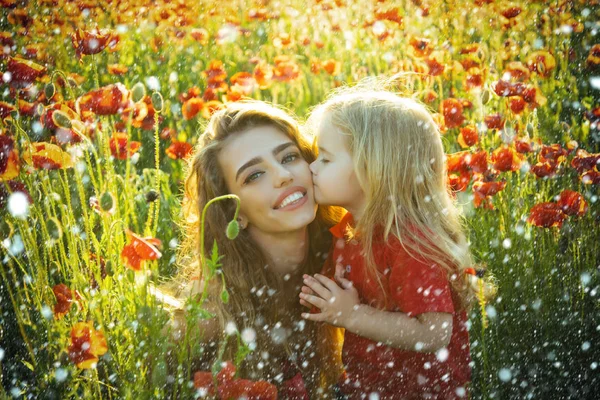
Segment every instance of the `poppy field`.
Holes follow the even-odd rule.
[[[438,0],[318,0],[170,1],[0,0],[0,378],[0,398],[234,398],[276,399],[275,385],[235,378],[235,360],[214,376],[208,371],[195,371],[191,363],[202,351],[202,339],[188,329],[182,346],[174,346],[163,332],[170,315],[151,293],[150,286],[172,276],[177,269],[184,165],[211,114],[228,103],[250,98],[280,103],[302,119],[331,89],[370,77],[403,73],[398,90],[427,104],[440,128],[447,154],[449,182],[465,215],[473,254],[498,289],[494,297],[481,295],[470,313],[473,399],[542,398],[546,399],[593,398],[600,386],[600,137],[600,3],[596,0],[546,1]],[[231,331],[242,358],[251,345],[238,331]],[[190,320],[209,316],[199,304],[190,304],[187,313]],[[175,369],[166,361],[167,351],[177,360]]]

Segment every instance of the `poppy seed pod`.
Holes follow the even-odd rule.
[[[71,120],[66,113],[63,112],[59,110],[57,110],[52,113],[51,119],[52,117],[52,122],[58,127],[66,129],[70,129],[72,125]]]
[[[144,85],[140,82],[138,82],[133,86],[131,90],[132,100],[136,103],[140,101],[144,98],[146,94],[146,90]]]
[[[56,93],[56,89],[54,84],[53,83],[49,83],[45,86],[44,91],[44,93],[46,97],[47,100],[49,100],[53,98]]]
[[[147,203],[150,203],[155,201],[159,198],[159,194],[157,191],[153,190],[150,190],[146,193],[145,198]]]
[[[163,107],[164,104],[162,95],[158,92],[153,92],[151,98],[152,104],[154,109],[157,113],[162,111]]]

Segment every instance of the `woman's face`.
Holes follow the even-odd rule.
[[[241,198],[241,209],[240,216],[248,221],[248,228],[260,230],[265,233],[284,233],[304,228],[315,219],[317,206],[314,200],[312,178],[308,162],[303,158],[299,149],[289,137],[273,126],[263,126],[250,129],[229,137],[218,155],[218,161],[223,173],[229,191]]]

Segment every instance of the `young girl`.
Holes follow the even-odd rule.
[[[325,322],[346,329],[342,355],[346,371],[338,383],[342,393],[351,399],[443,399],[467,397],[467,385],[470,380],[470,358],[466,308],[471,297],[463,271],[472,264],[459,213],[447,188],[443,146],[436,124],[426,109],[414,100],[383,91],[346,89],[316,108],[309,120],[318,135],[318,158],[311,164],[316,200],[319,204],[342,206],[349,212],[331,229],[334,239],[330,256],[336,268],[313,276],[305,275],[300,301],[305,306],[318,308],[318,312],[301,314],[308,320]],[[323,275],[335,276],[334,281]]]

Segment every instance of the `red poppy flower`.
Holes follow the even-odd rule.
[[[522,113],[525,108],[526,104],[525,100],[520,96],[513,96],[508,98],[508,106],[509,108],[513,113],[518,115],[518,114]]]
[[[207,69],[203,72],[203,76],[205,76],[207,80],[209,86],[214,88],[221,87],[227,77],[227,74],[224,68],[223,62],[219,60],[212,60],[209,64]]]
[[[459,61],[465,71],[468,71],[473,68],[480,68],[481,66],[481,62],[478,57],[472,56],[468,56]]]
[[[533,142],[527,138],[522,138],[524,139],[516,139],[514,143],[516,151],[523,154],[525,153],[529,153],[533,151]]]
[[[12,112],[16,110],[15,106],[6,102],[2,101],[0,101],[0,119],[4,119],[8,117],[11,113]]]
[[[472,154],[468,154],[465,158],[465,162],[475,173],[484,174],[488,169],[488,154],[485,150],[481,150]]]
[[[121,255],[126,261],[126,266],[135,271],[140,271],[142,267],[142,263],[148,260],[158,260],[162,255],[156,247],[161,245],[161,241],[159,239],[147,237],[148,238],[142,238],[129,230],[125,230],[129,239],[129,244],[125,245],[122,250]]]
[[[387,10],[379,10],[374,13],[374,16],[376,20],[385,20],[394,22],[400,25],[401,25],[403,19],[400,13],[400,9],[396,7],[395,8],[391,8]]]
[[[424,57],[429,55],[433,51],[433,47],[431,46],[431,42],[429,39],[413,37],[410,38],[409,43],[412,47],[417,57]]]
[[[46,68],[31,61],[23,59],[19,57],[9,57],[7,64],[7,72],[9,72],[11,77],[11,85],[16,86],[27,86],[45,74]]]
[[[273,72],[273,79],[280,82],[290,82],[296,79],[300,76],[300,69],[298,65],[287,57],[283,56],[279,56],[274,59],[275,65]]]
[[[593,170],[585,172],[582,176],[581,174],[581,179],[582,183],[587,184],[599,185],[600,183],[600,172]]]
[[[572,216],[580,216],[584,215],[588,211],[588,207],[587,203],[584,198],[581,194],[575,191],[565,190],[560,193],[557,203],[565,214]]]
[[[106,340],[102,331],[95,330],[92,321],[75,323],[71,331],[71,335],[70,344],[68,348],[68,354],[70,359],[76,364],[78,368],[85,369],[93,368],[98,363],[98,357],[106,353],[108,349]]]
[[[341,70],[341,64],[340,62],[333,59],[329,59],[323,62],[323,69],[330,75],[335,76],[340,74]]]
[[[150,96],[147,95],[140,101],[133,103],[132,123],[131,121],[132,126],[146,130],[154,130],[155,126],[155,118],[156,110],[155,110]],[[131,108],[127,108],[121,111],[121,116],[126,122],[129,118],[132,110]],[[158,122],[159,126],[165,118],[159,114]]]
[[[454,174],[448,176],[448,184],[452,191],[456,192],[460,191],[461,192],[466,190],[471,179],[471,175],[467,172],[462,172],[458,175]]]
[[[194,40],[202,45],[204,45],[208,44],[209,34],[207,30],[203,28],[195,28],[190,31],[190,35]]]
[[[113,75],[119,75],[117,76],[123,75],[128,72],[128,67],[124,65],[120,64],[109,64],[107,67],[108,72]]]
[[[595,44],[590,50],[588,56],[586,60],[586,66],[591,69],[594,69],[600,66],[600,44]]]
[[[239,72],[230,77],[230,82],[233,90],[242,94],[248,96],[256,89],[257,83],[255,79],[251,73],[247,72]]]
[[[204,106],[204,101],[199,98],[193,97],[186,101],[182,106],[182,115],[185,120],[189,120],[195,117],[199,113],[203,110]]]
[[[235,374],[236,370],[234,365],[229,361],[224,364],[222,370],[216,375],[218,399],[233,399],[244,398],[250,400],[277,400],[277,388],[273,385],[265,381],[252,381],[244,379],[236,379]],[[194,376],[194,387],[198,389],[204,389],[209,395],[215,395],[214,380],[211,373],[207,372],[196,372]]]
[[[582,149],[576,151],[576,155],[571,162],[571,166],[577,170],[579,174],[592,170],[595,168],[597,169],[600,164],[600,153],[595,154],[591,154],[586,151]]]
[[[426,90],[423,94],[423,101],[430,104],[431,103],[436,100],[438,96],[436,92],[432,90]]]
[[[171,145],[166,149],[166,153],[170,158],[175,159],[183,159],[189,156],[193,149],[190,143],[174,140],[173,139]]]
[[[73,299],[73,292],[69,289],[67,285],[60,283],[62,284],[55,285],[52,289],[57,301],[54,307],[54,315],[56,319],[62,318],[70,309],[72,305]]]
[[[466,81],[466,85],[467,89],[477,88],[483,86],[484,78],[482,72],[479,68],[475,67],[471,68],[467,71]]]
[[[57,169],[70,168],[74,166],[71,156],[56,145],[44,142],[39,142],[37,143],[32,143],[23,151],[23,155],[22,157],[25,162],[37,169],[45,169],[52,170]]]
[[[445,67],[443,63],[443,59],[444,57],[442,52],[436,51],[431,54],[425,61],[425,62],[429,69],[428,74],[432,76],[437,76],[441,75],[444,71]]]
[[[523,8],[514,6],[515,7],[510,7],[501,11],[501,13],[504,17],[508,19],[512,19],[519,15],[522,11],[522,9]]]
[[[491,160],[493,164],[494,169],[501,172],[515,171],[521,168],[524,158],[521,154],[518,153],[513,149],[509,147],[500,147],[492,152],[491,156]]]
[[[538,162],[530,168],[531,172],[535,174],[538,178],[542,178],[546,177],[553,176],[557,173],[558,164],[551,162]]]
[[[531,72],[536,72],[540,76],[545,78],[549,77],[556,66],[556,62],[554,56],[547,51],[536,51],[528,56],[527,61],[527,65]]]
[[[503,79],[501,79],[492,84],[492,89],[498,96],[505,97],[520,95],[522,95],[527,87],[524,83],[519,82],[513,83]]]
[[[509,81],[516,82],[523,82],[528,80],[530,76],[530,72],[528,68],[522,63],[518,61],[510,61],[506,66],[503,72],[502,77],[509,77]]]
[[[451,173],[454,172],[460,172],[468,170],[468,166],[466,160],[467,155],[470,155],[470,153],[466,151],[451,154],[447,154],[446,157],[447,171]]]
[[[112,156],[123,161],[137,152],[141,146],[141,143],[137,141],[129,141],[129,137],[127,133],[123,132],[115,132],[109,140],[109,144]]]
[[[200,98],[201,96],[202,91],[198,87],[194,86],[190,88],[185,93],[181,93],[178,98],[181,103],[185,103],[188,100],[192,98],[196,97]]]
[[[0,181],[8,181],[18,176],[20,168],[19,162],[18,151],[14,147],[14,140],[10,137],[6,135],[0,135]]]
[[[480,47],[479,43],[471,43],[463,46],[460,51],[460,54],[464,55],[465,54],[469,54],[476,53],[480,48]]]
[[[252,73],[256,82],[261,89],[267,89],[271,84],[273,77],[273,67],[263,61],[259,62],[254,68],[254,72]]]
[[[474,205],[476,208],[480,207],[484,201],[487,208],[493,209],[493,206],[491,202],[491,197],[495,195],[504,189],[506,185],[506,181],[477,181],[473,183]]]
[[[534,108],[545,105],[547,102],[547,98],[542,94],[541,90],[537,87],[527,87],[523,92],[522,96],[524,101],[528,103],[530,108]]]
[[[542,145],[541,152],[540,150],[539,157],[540,161],[545,162],[550,162],[556,164],[561,163],[565,158],[568,153],[566,149],[565,149],[559,144],[553,144],[551,145]]]
[[[97,54],[103,51],[107,47],[115,47],[119,40],[119,36],[107,30],[97,30],[85,31],[78,29],[71,34],[71,41],[79,59],[83,55],[88,55]]]
[[[546,203],[541,203],[536,205],[530,210],[530,214],[527,221],[535,226],[547,228],[554,227],[561,227],[567,216],[558,204],[551,202]]]
[[[476,127],[472,125],[467,126],[460,129],[460,133],[457,139],[458,143],[464,148],[470,147],[478,143],[478,133]]]
[[[455,128],[461,126],[465,119],[463,115],[463,107],[462,103],[459,99],[453,98],[443,99],[442,106],[442,111],[446,127],[451,128]]]
[[[202,113],[203,117],[209,120],[213,113],[224,108],[225,106],[222,102],[214,100],[205,103],[205,107],[203,108]]]
[[[494,115],[485,116],[484,121],[488,129],[500,129],[504,128],[505,121],[502,116],[501,114],[492,114]]]
[[[124,109],[127,106],[129,98],[129,92],[122,83],[115,83],[89,92],[78,98],[76,102],[76,110],[80,113],[84,111],[90,111],[98,115],[113,115],[118,113]]]
[[[19,113],[23,116],[27,116],[31,117],[35,115],[36,115],[36,105],[40,103],[31,103],[21,99],[19,99],[18,103],[19,109]]]

